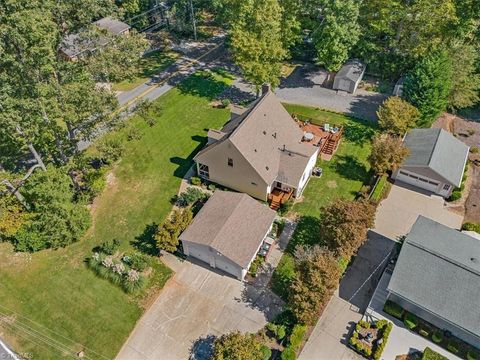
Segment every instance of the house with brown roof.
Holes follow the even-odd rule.
[[[268,238],[276,213],[265,205],[245,194],[217,190],[210,198],[195,217],[193,221],[179,237],[182,244],[185,255],[198,259],[214,268],[224,271],[241,280],[245,277],[251,264],[265,243],[273,243]]]
[[[302,141],[304,134],[298,125],[269,88],[265,86],[263,90],[263,95],[247,110],[240,114],[232,114],[231,120],[220,130],[209,130],[208,135],[208,145],[194,157],[199,176],[205,179],[238,191],[243,192],[263,201],[267,201],[271,194],[285,194],[297,197],[301,195],[310,177],[317,160],[319,147]]]

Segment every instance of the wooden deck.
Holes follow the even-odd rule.
[[[270,208],[274,210],[278,210],[282,204],[286,203],[292,196],[293,194],[293,190],[287,192],[277,188],[276,188],[269,194]]]

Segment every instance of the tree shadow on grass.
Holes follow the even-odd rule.
[[[289,242],[286,251],[292,254],[294,253],[295,249],[298,245],[307,245],[309,246],[317,244],[323,245],[320,236],[320,219],[316,217],[310,216],[302,216],[299,220],[296,229]]]
[[[131,241],[131,245],[137,250],[143,253],[153,256],[159,256],[159,251],[156,245],[155,235],[158,229],[159,224],[155,223],[151,223],[146,226],[142,234],[138,235],[135,239]]]
[[[214,347],[214,343],[217,337],[214,335],[210,334],[201,337],[195,340],[190,348],[190,355],[189,360],[209,360],[213,354]]]
[[[375,128],[372,123],[370,123],[357,119],[352,119],[345,127],[344,136],[347,141],[357,144],[362,145],[367,142],[371,141],[375,134]]]
[[[189,76],[178,84],[177,87],[182,93],[206,98],[210,101],[214,99],[225,90],[228,86],[223,81],[216,79],[212,72],[202,71],[197,71],[197,72]]]
[[[193,164],[193,159],[198,152],[206,145],[207,141],[207,137],[195,135],[190,138],[199,143],[195,149],[189,154],[187,158],[175,157],[170,158],[170,162],[178,165],[173,174],[175,177],[182,178],[185,176]]]
[[[359,181],[365,181],[368,177],[369,173],[365,165],[359,162],[358,159],[353,156],[349,155],[339,155],[336,159],[335,165],[335,170],[341,177],[352,180]]]

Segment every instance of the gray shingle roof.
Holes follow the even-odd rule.
[[[365,69],[365,65],[359,61],[357,60],[352,60],[344,64],[335,76],[335,78],[346,79],[350,80],[355,82],[361,78]]]
[[[424,217],[420,216],[412,228],[404,243],[393,274],[388,286],[389,290],[422,308],[480,337],[480,241],[474,238]]]
[[[442,129],[413,129],[407,135],[405,139],[405,146],[411,151],[401,166],[412,168],[428,168],[451,184],[458,187],[461,183],[465,164],[469,151],[469,147],[449,133]]]
[[[114,34],[118,35],[123,33],[131,28],[130,25],[127,24],[119,20],[109,17],[105,17],[94,22],[95,25],[102,29],[104,29]]]
[[[302,143],[303,132],[277,98],[273,92],[269,91],[256,101],[248,111],[226,124],[222,131],[228,134],[223,140],[229,140],[239,151],[267,184],[272,184],[279,174],[284,149],[296,153],[299,158],[306,157],[310,158],[319,149],[310,144]],[[301,169],[297,166],[289,171],[289,178],[301,177],[305,168]],[[199,159],[216,146],[215,142],[198,153],[194,159]]]
[[[256,252],[275,218],[276,213],[265,205],[245,194],[217,190],[196,216],[191,224],[180,236],[180,240],[209,246],[244,268],[246,268]]]

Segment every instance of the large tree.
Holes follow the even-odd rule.
[[[368,229],[374,226],[374,222],[376,209],[375,205],[367,200],[351,201],[340,199],[330,205],[322,208],[322,215],[320,221],[320,240],[327,244],[328,248],[348,261],[354,255],[362,244],[366,241]]]
[[[336,256],[330,251],[315,244],[313,248],[298,247],[295,252],[295,261],[297,269],[297,274],[290,287],[289,292],[289,301],[292,312],[300,323],[307,324],[313,324],[317,321],[319,312],[327,303],[338,284],[341,275],[341,271]]]
[[[371,153],[368,158],[371,167],[378,175],[384,174],[389,171],[393,171],[399,167],[401,163],[408,154],[408,150],[404,145],[401,137],[388,134],[380,134],[375,137],[373,141]]]
[[[279,86],[283,59],[287,58],[287,51],[284,41],[282,28],[283,14],[283,10],[278,1],[279,0],[243,0],[235,3],[235,7],[237,11],[235,18],[231,20],[230,27],[231,48],[235,62],[241,68],[244,78],[255,85],[258,92],[262,84],[269,83],[274,87]]]
[[[415,67],[405,78],[403,94],[406,100],[418,108],[421,113],[421,117],[417,125],[421,127],[429,127],[442,111],[446,109],[448,102],[448,98],[452,89],[452,63],[447,51],[441,50],[432,53],[421,60]]]
[[[237,331],[227,334],[225,334],[216,339],[214,343],[214,350],[211,359],[214,360],[263,360],[263,354],[261,350],[261,343],[257,340],[255,338],[253,334],[243,334]]]
[[[348,59],[351,48],[357,43],[360,33],[360,28],[358,23],[359,7],[359,2],[355,0],[322,0],[319,5],[321,9],[319,15],[321,18],[320,23],[313,33],[314,44],[317,51],[317,61],[329,71],[332,72],[338,71],[345,61]]]
[[[377,112],[378,122],[381,129],[393,135],[402,135],[410,128],[414,127],[420,116],[419,110],[415,107],[399,97],[395,96],[393,97],[389,97],[379,108]]]

